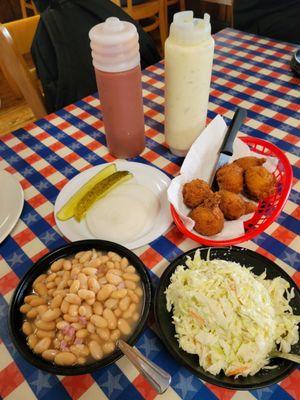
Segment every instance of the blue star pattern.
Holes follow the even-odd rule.
[[[196,393],[197,393],[201,384],[200,380],[199,380],[185,370],[185,369],[181,368],[178,373],[175,374],[174,379],[176,383],[172,386],[182,399],[186,400],[190,400],[194,398],[195,394]]]
[[[43,149],[44,146],[42,144],[38,143],[36,144],[32,147],[33,150],[37,152],[38,151],[42,149]]]
[[[289,249],[285,249],[283,253],[282,254],[282,258],[285,263],[299,271],[300,269],[300,254]]]
[[[86,161],[90,162],[90,163],[100,158],[95,154],[91,153],[89,154],[85,157]]]
[[[22,263],[24,260],[23,256],[24,257],[23,253],[12,252],[14,253],[6,260],[9,265],[13,268],[18,265]]]
[[[34,169],[30,167],[27,167],[20,171],[20,173],[25,177],[32,176],[30,175],[34,174]]]
[[[39,398],[41,398],[43,394],[46,394],[48,390],[52,387],[51,382],[51,375],[40,370],[36,369],[34,373],[31,375],[30,380],[31,385],[33,390],[38,397]]]
[[[58,156],[55,154],[51,154],[48,156],[46,156],[46,160],[51,164],[57,161],[58,160]]]
[[[72,142],[74,143],[71,143],[69,147],[73,150],[76,150],[80,148],[81,146],[81,144],[77,142]]]
[[[51,243],[56,241],[57,234],[56,232],[52,230],[49,230],[40,236],[40,238],[47,246]]]
[[[42,129],[46,131],[52,128],[52,125],[49,123],[47,122],[45,123],[40,126]]]
[[[39,182],[37,185],[36,183],[36,188],[40,191],[42,192],[43,190],[48,188],[51,185],[46,181],[43,181]]]
[[[79,129],[81,129],[87,127],[87,124],[83,122],[80,121],[76,123],[75,126]]]
[[[29,226],[33,223],[37,221],[39,217],[35,212],[30,212],[30,213],[24,216],[23,219],[25,223]]]
[[[267,387],[260,389],[249,391],[259,400],[268,400],[272,396],[273,392],[276,387],[276,385],[272,385],[274,386]]]
[[[123,388],[121,384],[120,383],[121,377],[122,379],[122,374],[117,375],[113,375],[109,370],[107,373],[107,378],[106,382],[102,383],[101,387],[108,390],[105,390],[109,399],[111,399],[115,391],[116,392],[122,392]]]
[[[66,166],[66,167],[61,170],[61,173],[66,176],[69,177],[67,176],[73,175],[74,171],[74,168]]]
[[[62,132],[58,132],[55,137],[57,140],[61,140],[65,138],[66,137],[66,133]]]
[[[144,334],[139,341],[137,345],[137,348],[147,357],[151,359],[153,359],[160,351],[160,344],[157,338],[153,332],[149,329],[147,329]]]

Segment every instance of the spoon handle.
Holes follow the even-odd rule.
[[[280,352],[276,351],[274,351],[271,353],[271,357],[277,357],[286,359],[292,361],[296,363],[300,363],[300,355],[293,354]]]
[[[163,393],[167,390],[170,385],[171,381],[171,376],[166,372],[148,359],[139,351],[120,339],[118,340],[117,345],[119,348],[127,357],[137,369],[144,377],[154,388],[159,394]]]

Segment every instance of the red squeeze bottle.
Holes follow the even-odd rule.
[[[107,145],[110,153],[119,158],[128,158],[137,156],[145,149],[145,135],[142,90],[139,46],[138,39],[138,34],[135,26],[129,22],[121,21],[118,18],[110,17],[103,23],[97,25],[92,28],[89,33],[91,44],[93,62],[102,110]]]

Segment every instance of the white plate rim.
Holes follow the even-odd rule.
[[[154,235],[153,228],[146,234],[132,242],[128,243],[119,243],[131,250],[147,245],[161,236],[166,232],[173,222],[167,197],[167,189],[171,181],[171,179],[162,171],[154,166],[138,162],[118,159],[112,162],[99,164],[91,167],[80,172],[67,182],[60,192],[56,199],[54,207],[54,216],[56,225],[60,232],[70,241],[74,241],[88,239],[98,239],[91,234],[90,236],[82,237],[77,236],[77,233],[71,235],[66,228],[66,222],[58,220],[56,216],[57,213],[66,200],[65,197],[66,192],[78,182],[82,184],[86,182],[89,178],[82,180],[83,174],[90,175],[92,170],[96,173],[106,166],[113,164],[116,164],[118,169],[122,168],[131,172],[135,169],[147,169],[150,173],[159,176],[158,180],[165,185],[164,202],[161,206],[161,212],[165,213],[164,220],[160,225],[160,229],[156,229]],[[76,190],[72,189],[70,195],[71,196]]]
[[[5,170],[1,170],[0,173],[0,178],[1,180],[1,175],[3,175],[7,177],[14,186],[16,190],[16,194],[20,197],[16,198],[16,203],[14,203],[14,212],[9,217],[7,222],[5,222],[6,227],[5,228],[2,233],[2,229],[0,226],[0,244],[4,241],[14,228],[18,221],[22,212],[24,204],[24,192],[21,185],[17,179],[11,174]]]

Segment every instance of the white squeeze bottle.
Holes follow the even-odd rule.
[[[214,47],[214,41],[211,35],[210,16],[206,13],[203,19],[193,18],[193,11],[183,11],[175,14],[170,29],[170,34],[165,43],[165,133],[166,141],[172,153],[179,156],[185,156],[194,141],[205,127],[206,121],[210,86]]]

